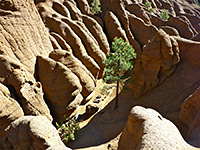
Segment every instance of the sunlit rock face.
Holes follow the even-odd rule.
[[[134,106],[129,114],[129,118],[120,138],[118,149],[119,150],[128,150],[132,149],[137,150],[152,149],[157,150],[161,149],[188,150],[188,149],[193,150],[197,150],[198,148],[193,147],[186,143],[182,137],[179,131],[173,123],[166,119],[162,117],[159,113],[152,109],[146,109],[140,106]]]

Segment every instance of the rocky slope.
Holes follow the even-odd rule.
[[[98,143],[105,143],[116,137],[122,130],[125,124],[130,108],[136,105],[140,105],[153,108],[157,110],[176,125],[185,139],[193,146],[199,147],[199,109],[198,105],[199,97],[200,73],[200,7],[191,0],[149,0],[152,4],[153,13],[148,11],[144,1],[140,0],[100,0],[102,12],[98,15],[94,15],[90,9],[92,0],[32,0],[28,1],[18,0],[13,1],[9,0],[2,0],[0,4],[0,122],[0,140],[2,140],[0,145],[2,149],[21,149],[20,145],[15,145],[16,141],[23,144],[23,139],[18,138],[12,139],[11,135],[18,131],[21,125],[30,130],[23,133],[28,139],[26,145],[27,149],[52,149],[61,147],[65,147],[60,140],[57,133],[46,139],[47,132],[42,133],[42,129],[35,129],[35,122],[41,122],[37,116],[46,116],[47,127],[56,133],[50,122],[63,120],[74,113],[77,108],[87,106],[98,93],[97,85],[97,81],[103,77],[104,66],[102,62],[110,52],[112,40],[117,36],[129,41],[136,51],[137,55],[133,72],[133,78],[127,86],[129,89],[128,95],[122,93],[121,99],[126,99],[127,104],[123,104],[119,110],[121,114],[117,113],[121,119],[115,117],[116,114],[109,111],[103,114],[103,122],[100,121],[96,118],[101,118],[99,113],[86,129],[80,131],[79,139],[69,146],[74,148],[89,147]],[[130,145],[131,149],[139,149],[138,143],[146,142],[138,138],[136,143],[134,143],[134,136],[129,137],[124,130],[119,143],[119,149],[124,149],[122,145],[126,145],[126,136],[132,141]],[[159,133],[157,128],[151,128],[147,132],[148,136],[147,139],[155,135],[157,139],[162,138],[162,142],[170,142],[159,134],[148,133],[151,132]],[[98,130],[106,119],[108,124],[104,126],[104,131],[96,132],[95,136],[100,136],[100,139],[93,139],[94,134],[90,129]],[[160,14],[163,9],[168,9],[170,18],[166,20],[161,19]],[[189,148],[194,149],[184,142],[176,127],[169,123],[177,134],[181,142]],[[153,124],[155,120],[150,116],[146,121]],[[132,125],[136,123],[129,118],[127,124]],[[136,125],[146,132],[145,127],[141,128],[143,122]],[[150,110],[140,109],[140,115]],[[105,134],[110,129],[117,124],[117,128]],[[42,140],[50,144],[45,147],[43,142],[37,142]],[[55,136],[57,143],[50,143]],[[89,134],[86,142],[84,134]],[[163,125],[159,121],[155,121],[159,125]],[[33,116],[29,118],[25,116]],[[132,148],[136,145],[137,148]],[[40,136],[41,133],[44,137]]]

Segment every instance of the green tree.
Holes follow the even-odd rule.
[[[146,10],[150,12],[154,12],[151,5],[152,3],[148,1],[147,2],[146,1],[144,5]]]
[[[134,64],[133,62],[133,58],[136,58],[136,54],[135,51],[129,43],[127,40],[126,42],[121,38],[114,37],[114,42],[112,42],[112,51],[114,52],[109,55],[108,54],[106,58],[103,62],[105,66],[105,68],[104,81],[107,82],[108,81],[113,82],[117,81],[116,95],[116,99],[115,108],[119,107],[118,106],[119,93],[119,84],[120,80],[126,71],[133,68]]]
[[[91,11],[95,14],[99,14],[101,12],[101,8],[100,5],[101,5],[99,0],[93,0],[93,2],[91,4],[92,8],[91,6]]]
[[[170,19],[169,12],[169,11],[165,9],[162,9],[160,14],[160,18],[163,20],[168,21],[169,17]]]

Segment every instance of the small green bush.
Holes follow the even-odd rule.
[[[101,5],[99,0],[93,0],[93,2],[91,4],[92,7],[91,8],[92,13],[97,14],[99,14],[101,12],[101,8],[100,5]]]
[[[169,17],[170,18],[168,10],[164,9],[162,9],[160,14],[160,18],[165,21],[168,21]]]
[[[101,92],[99,92],[103,95],[108,95],[109,93],[110,86],[106,85],[104,85],[103,88],[100,89]]]
[[[148,1],[147,2],[146,1],[144,5],[146,10],[150,12],[154,12],[154,11],[151,5],[152,3]]]
[[[200,2],[197,0],[195,0],[196,4],[200,6]]]
[[[56,127],[60,136],[62,141],[66,143],[70,140],[75,140],[75,133],[80,129],[79,124],[75,119],[74,117],[72,118],[67,118],[67,120],[64,124],[61,120],[60,123],[60,124],[56,122]]]

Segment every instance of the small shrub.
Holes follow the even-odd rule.
[[[101,8],[100,5],[101,5],[99,0],[93,0],[93,2],[91,4],[92,7],[91,8],[92,13],[97,14],[99,14],[101,12]]]
[[[151,5],[152,3],[148,1],[147,2],[146,1],[144,5],[146,10],[150,12],[154,12],[152,6]]]
[[[109,93],[110,86],[106,85],[104,85],[103,88],[100,89],[102,95],[108,95]]]
[[[168,21],[169,17],[170,18],[168,10],[164,9],[162,9],[160,14],[160,18],[163,20]]]
[[[200,6],[200,2],[197,0],[195,0],[196,4]]]
[[[62,141],[66,143],[70,140],[75,140],[75,133],[80,129],[79,124],[75,119],[74,117],[72,118],[67,118],[67,120],[64,124],[61,120],[60,124],[56,122],[56,127],[60,136]]]

